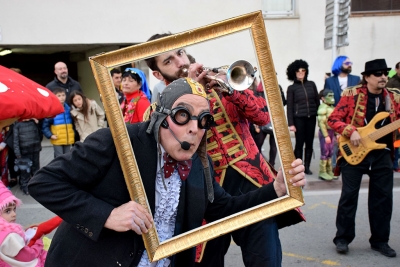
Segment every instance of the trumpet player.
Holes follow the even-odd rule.
[[[207,151],[213,162],[214,176],[218,183],[231,195],[235,196],[243,194],[273,182],[277,172],[265,161],[252,138],[248,128],[249,123],[264,125],[269,122],[269,116],[266,110],[266,100],[253,94],[252,90],[246,89],[239,91],[233,90],[223,83],[226,79],[226,75],[215,70],[204,69],[203,64],[195,62],[191,64],[185,50],[181,48],[145,60],[148,66],[156,78],[162,81],[167,85],[180,77],[189,77],[200,83],[206,88],[210,105],[210,111],[214,118],[215,124],[207,133]],[[278,232],[279,228],[295,224],[304,220],[300,210],[296,209],[238,230],[198,246],[196,253],[197,266],[218,267],[224,266],[224,256],[229,247],[232,237],[237,245],[241,246],[243,261],[246,267],[253,266],[281,266],[282,258],[282,251]],[[148,41],[171,35],[170,33],[153,35]],[[177,140],[183,147],[182,140]],[[217,79],[211,77],[217,75]]]

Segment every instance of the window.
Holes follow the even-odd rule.
[[[357,13],[382,12],[387,12],[389,13],[396,12],[396,13],[400,11],[400,1],[398,0],[352,0],[351,3],[351,12],[357,14]]]
[[[293,16],[295,15],[295,0],[263,0],[263,12],[264,18],[282,17]]]

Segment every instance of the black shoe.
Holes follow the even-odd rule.
[[[371,245],[371,249],[372,249],[379,252],[383,255],[389,257],[396,257],[396,252],[386,243],[385,243],[381,245]]]
[[[349,251],[348,244],[347,242],[343,240],[340,240],[336,242],[336,251],[339,253],[344,254],[348,252]]]
[[[309,168],[305,168],[305,169],[304,173],[308,175],[312,175],[313,174]]]
[[[28,188],[23,188],[21,189],[24,195],[29,195],[29,193],[27,189]]]

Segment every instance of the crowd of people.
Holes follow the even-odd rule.
[[[54,65],[55,79],[45,86],[55,94],[64,108],[64,112],[54,117],[41,120],[33,118],[17,122],[0,131],[0,167],[3,190],[18,184],[22,192],[33,197],[64,220],[55,236],[47,258],[48,266],[55,266],[62,260],[68,266],[81,266],[117,263],[132,266],[151,266],[140,235],[155,225],[161,241],[237,212],[283,195],[286,190],[281,172],[274,169],[277,149],[264,94],[263,84],[256,78],[250,88],[243,91],[225,90],[217,82],[208,80],[202,65],[180,48],[145,60],[151,72],[160,82],[150,91],[145,73],[138,68],[112,69],[110,73],[134,150],[141,155],[137,160],[152,214],[130,199],[110,131],[106,127],[105,113],[99,104],[85,96],[79,83],[70,77],[65,63],[59,62]],[[366,126],[377,113],[385,111],[391,114],[375,128],[386,126],[400,116],[400,62],[396,64],[396,74],[388,81],[388,68],[383,58],[367,62],[361,78],[351,74],[353,64],[347,56],[338,56],[332,67],[332,77],[327,77],[323,89],[319,90],[313,81],[308,80],[309,66],[303,59],[294,60],[287,68],[287,78],[294,83],[286,89],[286,98],[281,86],[282,104],[287,106],[287,118],[289,129],[295,136],[292,185],[305,186],[305,175],[313,174],[310,168],[316,124],[321,150],[319,178],[325,181],[336,179],[341,175],[343,187],[338,207],[336,223],[337,231],[334,241],[338,253],[348,253],[349,245],[355,237],[355,215],[362,174],[371,176],[369,200],[371,234],[370,247],[389,257],[396,257],[396,252],[388,245],[392,210],[393,170],[398,171],[398,151],[394,145],[394,134],[388,134],[377,141],[386,144],[387,149],[371,151],[359,164],[352,164],[339,151],[339,136],[347,138],[352,147],[360,147],[361,137],[356,128]],[[160,261],[153,266],[224,266],[224,258],[232,239],[241,247],[244,266],[282,266],[282,252],[278,229],[299,223],[305,219],[300,209],[295,209],[246,227]],[[48,165],[40,169],[39,156],[43,134],[53,145],[55,159]],[[14,198],[1,209],[14,210],[19,204],[19,199]],[[269,158],[262,155],[262,145],[269,134]],[[30,259],[40,262],[42,256],[40,247]],[[170,174],[165,173],[168,161],[175,162]],[[149,40],[171,35],[167,34],[154,34]],[[181,162],[185,162],[187,172],[180,171]],[[150,115],[148,111],[152,102],[156,106]],[[198,211],[196,215],[189,213],[190,209]]]

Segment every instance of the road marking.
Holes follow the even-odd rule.
[[[322,205],[328,206],[328,207],[336,210],[337,208],[337,206],[333,204],[325,202],[321,202],[323,203],[317,203],[306,208],[309,210],[315,209],[316,208]]]
[[[283,252],[283,255],[286,256],[301,259],[308,261],[310,261],[320,263],[324,265],[333,266],[340,266],[341,264],[337,262],[329,260],[323,260],[321,261],[315,258],[299,255],[292,253]]]

